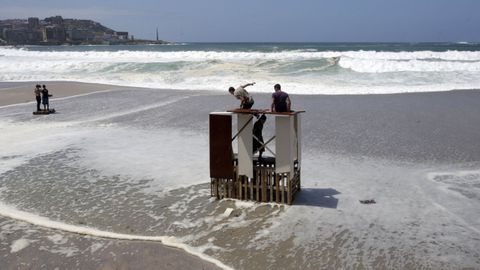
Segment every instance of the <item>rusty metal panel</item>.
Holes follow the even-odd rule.
[[[231,142],[232,130],[232,119],[231,115],[220,115],[210,114],[209,119],[209,131],[210,135],[209,139],[210,151],[210,178],[224,178],[233,179],[234,175],[233,158],[233,154]]]

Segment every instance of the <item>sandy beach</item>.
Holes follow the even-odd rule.
[[[105,91],[122,89],[124,87],[118,86],[83,83],[59,82],[52,82],[48,81],[39,83],[31,82],[18,82],[12,83],[0,82],[0,106],[2,106],[20,103],[36,102],[32,93],[36,84],[46,85],[50,92],[54,93],[52,99],[84,94],[100,91]]]
[[[33,116],[33,90],[34,83],[0,83],[0,138],[1,142],[0,195],[2,203],[13,208],[0,207],[0,257],[8,269],[54,268],[97,269],[218,269],[218,267],[182,250],[163,246],[160,242],[106,239],[95,235],[86,235],[31,224],[35,220],[49,220],[75,226],[94,228],[100,231],[151,237],[165,236],[234,269],[480,269],[480,143],[480,90],[378,95],[291,95],[294,109],[306,109],[302,124],[303,146],[302,189],[291,206],[227,200],[217,201],[210,198],[208,163],[208,113],[214,111],[223,111],[236,107],[239,103],[225,91],[179,91],[50,81],[47,86],[53,95],[51,104],[59,113],[46,116]],[[269,108],[270,94],[254,92],[255,108]],[[1,214],[18,210],[18,214],[33,213],[22,221],[5,217]],[[263,136],[270,137],[273,127],[268,118]],[[375,198],[376,204],[364,205],[358,201]]]

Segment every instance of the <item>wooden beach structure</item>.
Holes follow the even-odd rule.
[[[287,204],[292,204],[295,195],[301,187],[301,115],[304,111],[277,113],[258,110],[237,109],[224,112],[213,112],[209,114],[211,196],[218,199],[231,198],[242,200],[250,200],[260,202],[271,202]],[[259,159],[253,154],[253,123],[256,119],[254,115],[266,114],[275,120],[275,135],[271,138],[267,139],[261,147],[268,151],[272,156],[266,156]],[[232,137],[232,117],[237,117],[237,130]],[[237,151],[233,152],[233,140],[237,140]],[[274,152],[269,146],[274,143]]]

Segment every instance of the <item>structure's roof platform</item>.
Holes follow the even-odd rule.
[[[231,109],[226,111],[229,112],[233,113],[250,114],[267,114],[283,116],[288,116],[306,112],[304,110],[300,110],[287,112],[273,112],[269,110],[249,109],[242,109],[236,108],[238,109]]]

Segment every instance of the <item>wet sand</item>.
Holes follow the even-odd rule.
[[[49,89],[49,93],[53,95],[51,99],[66,97],[70,96],[90,93],[99,91],[103,91],[125,89],[124,87],[118,86],[85,83],[59,82],[51,82],[48,81],[44,82],[0,82],[0,106],[22,103],[36,102],[33,92],[36,84],[46,85],[47,89]]]
[[[6,188],[2,200],[43,215],[73,224],[86,224],[116,232],[161,235],[188,236],[185,242],[193,246],[213,245],[216,249],[208,249],[205,253],[237,269],[449,269],[456,268],[475,269],[480,267],[480,228],[478,212],[480,197],[478,192],[480,159],[480,90],[385,95],[292,95],[293,108],[307,110],[302,120],[303,142],[302,190],[291,207],[209,200],[208,173],[203,184],[173,191],[165,198],[137,194],[149,180],[129,186],[129,180],[116,175],[108,177],[92,170],[70,166],[73,149],[38,157],[18,169],[4,174]],[[175,140],[169,141],[178,150],[197,157],[195,151],[206,149],[204,137],[208,135],[208,112],[234,108],[239,102],[226,93],[207,91],[182,91],[144,89],[139,92],[127,90],[97,97],[97,101],[115,97],[116,102],[128,101],[137,110],[118,113],[114,109],[101,111],[110,118],[86,118],[83,128],[95,120],[95,125],[125,125],[129,130],[146,129],[151,132],[179,130],[194,131],[194,136],[188,137],[188,147],[179,149]],[[147,251],[162,245],[132,241],[114,241],[69,234],[78,251],[72,257],[64,256],[69,249],[68,245],[56,254],[55,249],[38,247],[34,243],[55,242],[55,231],[41,229],[41,239],[12,254],[11,243],[28,233],[26,239],[32,239],[25,224],[25,229],[12,229],[19,234],[5,239],[0,254],[15,266],[15,256],[32,253],[53,258],[63,265],[88,265],[92,250],[99,251],[101,246],[106,251],[120,254],[125,251],[133,254],[132,263],[148,256],[146,267],[157,267]],[[78,118],[78,108],[73,108],[72,101],[58,104],[76,111],[38,120],[61,122]],[[179,175],[203,174],[208,166],[199,170],[195,158],[185,159],[177,154],[176,161],[188,160],[187,167]],[[8,115],[20,122],[30,123],[32,116],[22,108],[8,110]],[[102,267],[98,261],[107,256],[111,263],[119,263],[117,268],[127,267],[130,260],[120,262],[101,251],[92,267]],[[254,93],[257,108],[269,108],[270,95]],[[116,210],[112,213],[88,212],[93,207]],[[368,206],[359,204],[360,199],[375,199],[377,204]],[[129,141],[130,155],[137,149],[146,150]],[[98,182],[73,181],[86,175]],[[235,209],[229,217],[222,216],[227,208]],[[0,224],[4,227],[14,221],[2,219]],[[38,181],[30,176],[46,172]],[[71,202],[70,198],[84,200],[84,204]],[[158,166],[158,156],[153,156],[154,166]],[[267,122],[266,138],[272,123]],[[154,137],[165,139],[162,134],[154,133]],[[21,196],[28,196],[32,201],[26,202]],[[39,202],[44,193],[50,195]],[[149,171],[153,168],[136,165]],[[21,263],[33,263],[26,258]],[[171,133],[180,140],[179,133]],[[147,255],[136,249],[146,250]],[[148,156],[148,150],[140,153]],[[136,198],[132,202],[124,198]],[[62,181],[53,177],[67,178]],[[98,197],[110,199],[105,202]],[[108,132],[105,138],[112,138]]]
[[[2,269],[98,269],[106,270],[121,269],[175,269],[179,270],[190,269],[210,269],[215,270],[220,268],[195,256],[176,248],[165,246],[160,243],[138,241],[114,240],[71,233],[66,236],[61,236],[62,240],[55,239],[58,235],[55,230],[40,227],[0,216],[0,227],[5,226],[13,230],[0,232],[0,259]],[[103,91],[109,91],[126,89],[125,87],[108,85],[65,82],[40,82],[46,84],[49,91],[53,94],[52,101],[54,105],[56,98],[60,98]],[[32,109],[34,101],[33,88],[36,82],[0,82],[0,107],[21,103],[32,103]],[[32,243],[17,241],[33,230],[41,232]],[[58,245],[59,240],[67,242],[68,238],[68,247],[63,250],[56,250],[53,246]],[[74,251],[75,256],[68,253]]]
[[[4,232],[0,249],[1,262],[3,270],[32,269],[97,269],[105,270],[124,269],[176,269],[180,270],[187,269],[213,269],[221,269],[210,263],[202,261],[197,257],[181,251],[175,248],[166,247],[159,243],[151,242],[116,240],[73,234],[64,235],[56,234],[55,230],[36,228],[32,225],[0,217],[0,227],[10,224],[16,228],[9,232]],[[40,234],[35,241],[22,242],[23,237],[29,234],[28,231],[33,229]],[[61,250],[58,245],[63,243],[66,247]]]

